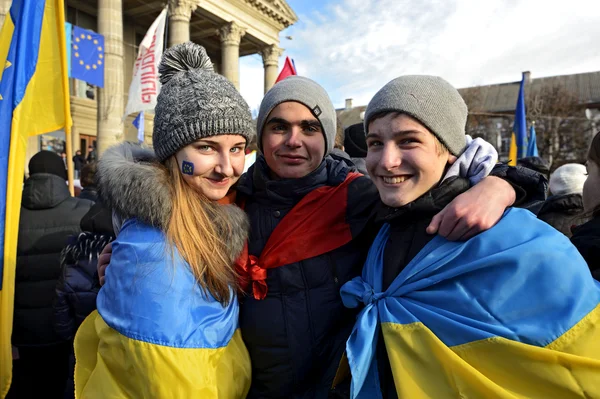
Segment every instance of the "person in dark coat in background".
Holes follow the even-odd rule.
[[[344,131],[344,150],[349,156],[360,172],[367,176],[368,176],[365,160],[367,154],[366,137],[363,124],[362,122],[347,127]]]
[[[97,154],[95,149],[94,146],[90,145],[89,147],[88,145],[88,153],[86,158],[86,162],[89,163],[97,161]]]
[[[584,213],[582,194],[583,186],[587,177],[585,165],[577,164],[565,164],[554,171],[550,178],[550,193],[552,194],[545,202],[538,213],[538,218],[544,221],[563,233],[569,238],[572,234],[572,228],[588,221],[590,217]]]
[[[63,162],[59,155],[49,151],[41,151],[32,157],[29,164],[30,176],[24,184],[18,237],[12,344],[17,348],[17,355],[13,362],[13,378],[8,398],[53,398],[62,397],[67,379],[68,359],[71,343],[58,335],[53,329],[53,313],[52,304],[54,299],[56,283],[61,273],[60,264],[60,254],[67,242],[68,236],[80,233],[80,221],[93,205],[91,201],[71,197],[66,182],[67,177]]]
[[[80,183],[83,189],[77,198],[90,200],[94,202],[98,201],[98,195],[96,183],[97,161],[84,165],[84,166],[81,172]]]
[[[99,255],[103,248],[115,238],[113,227],[111,211],[100,202],[96,202],[82,219],[80,225],[82,232],[78,235],[71,236],[67,245],[61,253],[61,263],[62,273],[56,286],[56,297],[53,305],[54,311],[54,330],[65,341],[73,339],[78,328],[85,318],[96,309],[96,298],[100,287],[96,273],[96,267]],[[75,361],[74,354],[71,348],[71,355],[69,369],[69,377],[65,393],[65,398],[74,398],[74,371]]]
[[[570,240],[577,248],[586,261],[595,279],[600,280],[600,132],[598,132],[592,141],[588,154],[586,165],[588,176],[583,188],[583,203],[584,209],[592,218],[586,223],[578,227],[573,229],[573,235]]]
[[[333,158],[343,160],[350,165],[351,164],[361,173],[366,176],[368,176],[367,170],[364,166],[364,159],[356,158],[352,158],[345,150],[344,144],[345,142],[345,130],[342,125],[338,118],[336,121],[336,133],[335,137],[334,146],[330,154]]]
[[[74,175],[75,180],[80,178],[81,171],[83,167],[86,163],[86,161],[81,152],[81,150],[77,150],[75,155],[73,157],[75,176]]]

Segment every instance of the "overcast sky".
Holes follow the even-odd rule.
[[[520,80],[522,71],[531,70],[532,78],[600,70],[600,0],[571,0],[567,1],[537,0],[287,0],[299,18],[298,22],[280,34],[281,45],[286,51],[280,60],[280,69],[287,54],[294,59],[299,74],[313,79],[325,87],[336,107],[343,107],[345,98],[353,98],[354,105],[366,105],[374,93],[391,79],[404,74],[431,74],[440,75],[458,87],[515,81]],[[241,58],[241,91],[253,110],[258,108],[263,95],[263,66],[259,54]],[[291,41],[284,36],[293,36]]]

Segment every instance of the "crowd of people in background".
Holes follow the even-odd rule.
[[[402,77],[383,87],[366,109],[365,122],[342,129],[326,90],[310,79],[292,76],[276,84],[263,99],[254,129],[248,106],[230,82],[214,72],[203,47],[187,43],[166,50],[160,70],[163,85],[154,120],[153,151],[126,142],[99,157],[91,145],[85,158],[79,149],[73,157],[75,176],[83,186],[77,197],[70,197],[64,155],[42,150],[31,159],[23,193],[18,245],[13,336],[13,381],[8,398],[71,398],[76,396],[149,397],[347,398],[356,396],[353,387],[375,384],[385,398],[400,397],[394,360],[389,358],[383,333],[372,351],[379,369],[378,380],[358,380],[351,361],[352,376],[340,372],[353,333],[360,308],[348,306],[351,284],[367,266],[385,225],[391,228],[381,249],[381,293],[388,289],[416,255],[438,235],[461,243],[502,230],[501,222],[525,214],[518,229],[538,229],[580,258],[574,260],[574,272],[600,279],[600,133],[593,138],[586,164],[567,164],[553,170],[541,157],[522,159],[516,168],[497,162],[497,154],[490,144],[465,136],[466,106],[453,86],[436,77]],[[416,196],[398,196],[400,184],[406,184]],[[244,154],[256,161],[244,168]],[[137,347],[139,341],[153,348],[145,351]],[[526,213],[504,212],[516,206]],[[433,99],[427,102],[412,101],[419,96]],[[557,229],[548,232],[540,220]]]
[[[83,156],[82,151],[78,149],[72,159],[74,167],[74,178],[79,180],[81,172],[83,168],[86,164],[90,164],[96,162],[97,158],[95,147],[91,145],[88,148],[87,156],[85,157]],[[60,155],[63,161],[65,168],[67,168],[66,153],[62,152]]]
[[[72,197],[66,184],[67,174],[64,153],[60,155],[50,151],[41,151],[33,156],[29,163],[29,176],[24,183],[18,240],[13,331],[13,382],[7,398],[50,397],[54,398],[73,397],[74,388],[73,373],[75,364],[72,341],[79,324],[96,308],[95,301],[99,286],[96,270],[97,258],[102,249],[115,238],[110,210],[103,206],[99,199],[96,187],[96,169],[95,152],[91,147],[86,161],[78,150],[74,162],[81,187],[76,186],[76,196]],[[31,376],[36,376],[36,384],[31,384]]]

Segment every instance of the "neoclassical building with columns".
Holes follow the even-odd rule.
[[[65,0],[66,22],[103,34],[105,39],[105,75],[104,88],[96,88],[76,79],[70,79],[71,99],[73,152],[80,148],[85,155],[88,146],[93,145],[100,153],[119,140],[137,140],[137,132],[131,123],[135,115],[122,120],[139,45],[149,27],[165,6],[169,7],[166,42],[170,46],[190,40],[205,47],[217,71],[226,77],[239,89],[239,57],[255,54],[261,54],[264,67],[264,89],[265,93],[274,83],[278,73],[278,60],[284,51],[280,48],[279,33],[297,21],[297,16],[285,0]],[[28,147],[28,159],[41,149],[57,149],[64,140],[64,132],[55,132],[51,134],[31,138]],[[0,0],[0,27],[10,7],[11,0]],[[152,118],[150,114],[145,121],[145,141],[151,144]]]

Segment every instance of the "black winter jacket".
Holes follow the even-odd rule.
[[[80,221],[94,203],[89,201],[71,197],[64,179],[54,175],[41,173],[32,175],[24,184],[18,237],[13,330],[12,337],[13,344],[19,346],[34,346],[55,344],[64,340],[54,332],[52,307],[57,281],[61,273],[60,262],[60,253],[66,244],[69,236],[80,232]]]
[[[581,225],[589,220],[589,216],[584,215],[583,200],[581,194],[569,194],[567,195],[549,197],[543,205],[537,215],[539,219],[549,224],[568,237],[572,237],[572,227]]]
[[[105,246],[114,239],[111,212],[100,203],[96,203],[82,219],[81,226],[82,234],[70,237],[68,245],[64,249],[61,255],[61,264],[62,272],[56,287],[56,295],[54,305],[54,327],[57,334],[62,338],[66,340],[73,338],[78,328],[83,321],[96,307],[96,298],[100,288],[96,272],[97,261],[100,253]]]
[[[255,300],[252,296],[241,297],[240,322],[242,334],[252,360],[252,384],[248,398],[326,398],[328,394],[356,316],[356,311],[344,308],[339,291],[343,284],[360,273],[368,248],[374,237],[365,237],[364,229],[378,194],[370,179],[362,176],[352,182],[349,187],[347,220],[355,238],[348,244],[329,253],[299,262],[267,270],[268,295],[264,300]],[[241,178],[237,188],[238,194],[245,198],[245,209],[250,219],[249,253],[259,256],[272,232],[285,215],[309,192],[324,185],[339,185],[353,168],[342,160],[329,157],[312,173],[300,179],[271,180],[264,157],[259,156],[255,165]]]
[[[405,267],[435,236],[425,232],[433,217],[456,197],[469,189],[469,180],[455,177],[447,180],[437,187],[408,205],[398,208],[391,208],[380,203],[377,208],[375,221],[379,223],[390,223],[390,235],[384,250],[383,279],[382,291],[386,290]],[[383,336],[380,331],[377,349],[377,359],[383,398],[397,398],[396,391],[387,353],[385,348]]]
[[[588,264],[589,267],[595,279],[600,281],[600,211],[588,222],[578,227],[573,229],[573,236],[571,237],[571,241],[579,251]]]

